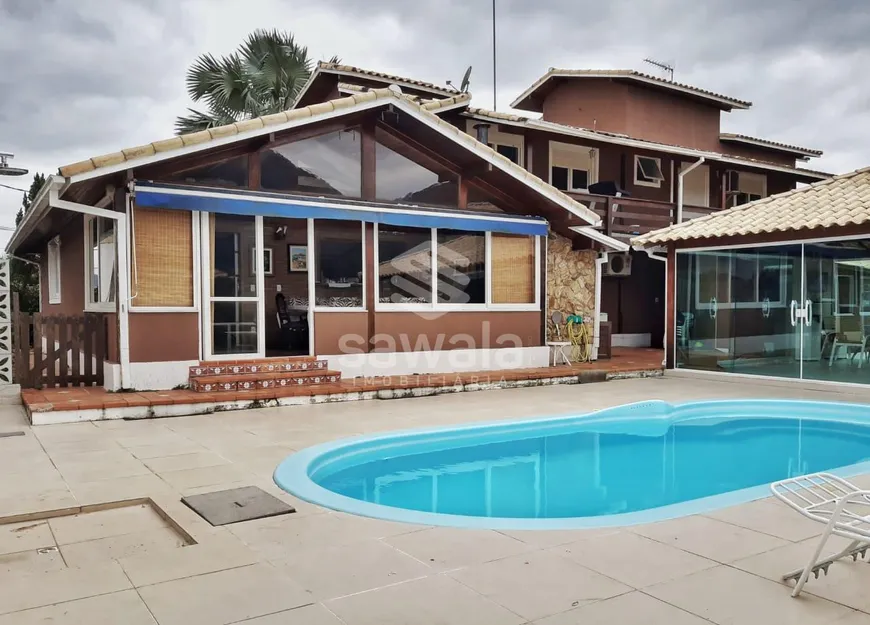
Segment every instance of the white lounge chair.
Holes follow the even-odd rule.
[[[870,545],[870,490],[863,490],[843,479],[828,473],[816,473],[775,482],[770,485],[772,494],[804,516],[825,525],[825,529],[814,552],[805,567],[791,572],[782,577],[783,581],[795,580],[796,584],[791,597],[798,597],[811,572],[817,579],[820,571],[827,574],[830,563],[850,555],[854,562],[859,557],[864,557]],[[848,546],[839,552],[826,557],[820,557],[823,549],[832,534],[852,540]]]

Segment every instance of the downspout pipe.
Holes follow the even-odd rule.
[[[698,160],[685,169],[679,172],[678,177],[677,191],[676,222],[678,224],[683,222],[683,207],[684,185],[684,176],[691,172],[705,162],[705,157],[700,157]]]
[[[643,251],[645,251],[650,259],[653,259],[664,263],[665,279],[665,285],[664,306],[665,311],[664,318],[664,322],[663,345],[665,349],[665,356],[663,357],[662,366],[666,366],[667,360],[667,348],[668,334],[667,330],[668,326],[667,311],[667,291],[668,287],[667,280],[668,273],[667,268],[667,257],[656,256],[650,248]],[[695,166],[699,164],[701,163],[696,163]]]
[[[593,336],[592,359],[594,361],[598,359],[598,355],[600,344],[601,310],[602,266],[608,262],[608,252],[601,252],[595,262],[595,279],[594,312],[594,325]]]

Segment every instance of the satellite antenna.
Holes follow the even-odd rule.
[[[460,88],[460,93],[468,93],[470,85],[470,77],[472,69],[471,64],[467,69],[463,77]]]
[[[7,163],[15,156],[11,153],[7,152],[0,152],[0,176],[18,176],[25,175],[28,173],[27,169],[12,167]]]
[[[661,71],[667,75],[668,80],[673,81],[674,71],[674,62],[669,62],[661,61],[650,58],[645,58],[644,62],[649,64],[657,68]]]

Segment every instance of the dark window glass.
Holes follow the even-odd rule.
[[[261,185],[263,189],[304,193],[328,196],[361,197],[361,148],[360,133],[356,130],[346,130],[326,134],[286,144],[266,150],[261,154]]]
[[[437,234],[437,297],[439,303],[452,304],[484,304],[486,295],[485,278],[486,271],[485,264],[486,251],[484,233],[438,229]]]
[[[572,189],[586,189],[588,186],[588,172],[585,170],[572,169]]]
[[[733,257],[731,292],[731,300],[736,303],[750,303],[756,301],[756,281],[757,259],[755,254],[740,254]]]
[[[199,184],[209,186],[243,188],[248,186],[248,156],[240,156],[220,163],[199,167],[178,173],[163,179],[167,181],[188,184]]]
[[[379,142],[376,146],[376,198],[383,201],[417,204],[426,204],[456,207],[458,202],[458,179],[447,172],[437,173],[429,170],[408,157]],[[399,150],[399,143],[394,146]]]
[[[551,169],[551,184],[556,188],[564,191],[568,190],[568,184],[569,172],[568,168],[556,166],[552,166]]]
[[[432,269],[431,230],[384,225],[378,225],[378,253],[379,301],[385,303],[432,303]]]
[[[758,298],[762,303],[766,298],[771,302],[780,302],[784,300],[782,293],[782,280],[784,259],[777,257],[769,257],[759,256],[759,273]]]
[[[498,153],[504,156],[513,162],[519,165],[519,150],[516,146],[504,145],[497,145],[496,150]]]
[[[315,289],[317,306],[336,307],[361,307],[363,303],[362,279],[363,275],[363,249],[361,225],[358,221],[315,220],[314,227]]]

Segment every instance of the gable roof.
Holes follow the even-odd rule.
[[[742,134],[728,133],[720,133],[720,141],[728,143],[738,143],[774,149],[778,151],[789,152],[805,158],[822,156],[822,151],[774,141],[750,136]]]
[[[323,75],[334,75],[343,83],[351,83],[355,80],[383,82],[387,86],[391,84],[395,84],[402,88],[417,91],[426,92],[437,98],[451,97],[459,94],[458,90],[428,82],[406,77],[379,72],[339,63],[332,63],[320,61],[315,67],[308,79],[299,92],[291,108],[295,108],[315,82]]]
[[[640,149],[656,151],[697,159],[703,156],[709,160],[766,170],[788,173],[810,182],[831,178],[831,173],[783,165],[746,157],[742,157],[681,146],[634,138],[624,134],[590,129],[551,122],[510,113],[495,112],[480,108],[468,107],[464,115],[477,119],[525,128]]]
[[[645,234],[632,239],[632,245],[653,246],[671,242],[770,233],[785,232],[861,224],[870,222],[870,167],[845,174],[798,189],[779,194]]]
[[[751,102],[734,98],[689,85],[661,78],[634,70],[620,69],[622,70],[568,69],[550,68],[544,75],[537,80],[511,103],[511,107],[526,110],[541,112],[540,107],[535,106],[534,97],[540,90],[548,88],[547,84],[554,79],[563,78],[573,79],[588,78],[608,78],[629,81],[665,89],[706,101],[724,110],[739,109],[747,109],[753,106]]]
[[[415,99],[403,95],[397,86],[382,89],[374,89],[302,108],[247,120],[129,148],[59,167],[59,176],[50,176],[34,204],[34,209],[29,211],[5,248],[12,252],[27,237],[41,218],[50,202],[49,187],[61,193],[72,184],[232,143],[287,130],[315,122],[369,109],[390,105],[415,118],[425,126],[456,143],[510,177],[529,188],[543,198],[592,226],[600,226],[600,218],[595,212],[514,163],[491,148],[436,115],[439,110],[470,99],[470,94],[455,94],[449,98],[418,103]],[[606,236],[603,242],[599,237],[597,241],[618,248],[622,244]]]

